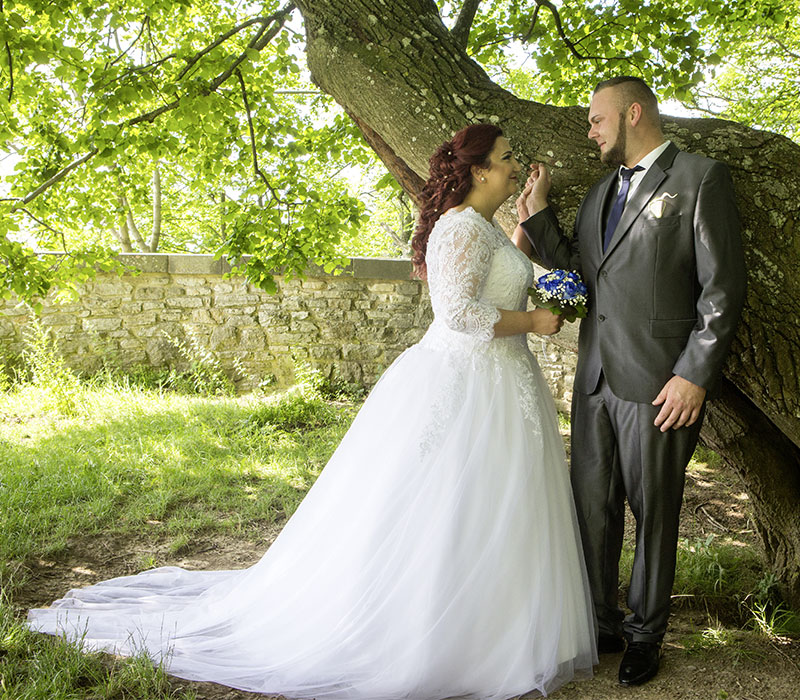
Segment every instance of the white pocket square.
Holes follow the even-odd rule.
[[[661,218],[666,210],[667,200],[674,200],[677,196],[677,194],[672,194],[664,192],[648,204],[648,210],[654,218]]]

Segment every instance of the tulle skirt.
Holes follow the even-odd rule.
[[[84,648],[128,655],[145,652],[170,673],[186,679],[212,681],[240,689],[303,698],[438,700],[444,698],[501,699],[536,691],[546,694],[571,679],[590,676],[596,658],[594,617],[582,557],[564,453],[553,403],[534,358],[520,345],[511,353],[488,353],[489,362],[424,341],[403,353],[381,378],[312,489],[262,559],[247,570],[194,572],[167,566],[72,591],[49,608],[29,611],[32,628],[78,641]],[[520,357],[526,364],[525,380],[519,372]]]

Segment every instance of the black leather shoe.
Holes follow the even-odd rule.
[[[648,642],[629,642],[621,663],[619,671],[619,683],[625,686],[634,686],[643,684],[655,676],[659,668],[660,644]]]
[[[597,649],[599,654],[611,654],[620,653],[625,650],[625,641],[623,637],[619,635],[600,633],[599,636]]]

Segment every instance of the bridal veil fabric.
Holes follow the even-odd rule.
[[[524,309],[533,267],[498,228],[470,209],[443,215],[430,236],[427,260],[434,321],[421,342],[404,352],[383,375],[309,494],[261,560],[247,570],[195,572],[167,566],[71,591],[49,608],[29,611],[31,628],[69,638],[89,649],[128,655],[144,652],[176,676],[295,698],[387,700],[504,699],[534,691],[546,694],[573,678],[589,676],[596,660],[594,618],[580,548],[565,458],[552,399],[524,335],[493,339],[497,308]]]

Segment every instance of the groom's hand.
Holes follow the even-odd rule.
[[[661,432],[686,426],[691,426],[699,417],[706,394],[706,389],[691,382],[675,374],[664,386],[652,405],[662,407],[654,422],[655,427],[660,427]]]

